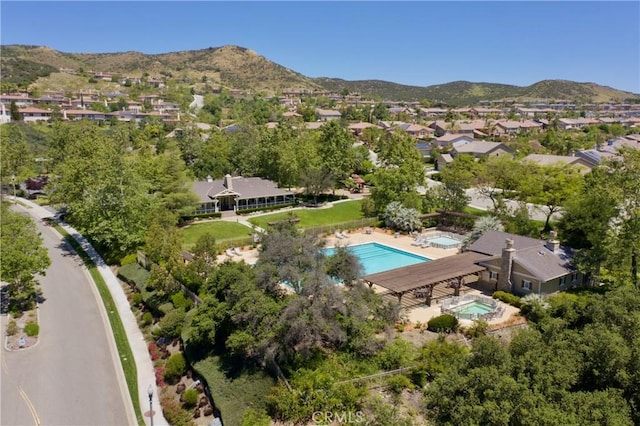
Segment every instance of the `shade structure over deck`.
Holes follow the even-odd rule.
[[[462,280],[464,277],[482,272],[485,268],[474,263],[488,256],[473,252],[466,252],[447,257],[392,270],[369,275],[363,277],[364,281],[384,288],[396,294],[400,300],[403,294],[421,289],[432,289],[439,284],[447,285],[453,280]],[[431,299],[431,292],[428,292],[427,300]]]

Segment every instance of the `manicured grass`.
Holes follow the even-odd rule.
[[[249,227],[235,222],[219,221],[210,221],[191,225],[181,230],[184,247],[189,247],[194,246],[200,236],[210,232],[215,238],[217,242],[228,239],[246,237],[251,235],[252,231]]]
[[[488,211],[469,206],[464,207],[464,213],[470,214],[478,216],[486,216],[490,214]]]
[[[131,349],[128,342],[127,336],[115,303],[107,286],[92,260],[81,247],[77,241],[64,230],[61,226],[54,224],[55,229],[63,236],[66,242],[72,246],[75,251],[80,257],[91,275],[97,287],[105,307],[111,326],[126,380],[138,424],[144,426],[145,422],[141,410],[138,397],[137,369]]]
[[[293,214],[300,219],[297,226],[304,228],[346,222],[364,218],[361,208],[362,202],[361,200],[350,201],[337,203],[328,208],[308,209],[295,210],[287,212],[278,213],[251,218],[249,222],[264,229],[268,228],[268,223],[285,220]]]
[[[238,376],[228,377],[223,370],[220,358],[216,356],[211,356],[193,364],[194,370],[205,379],[211,392],[215,405],[220,410],[225,425],[240,425],[245,410],[250,407],[258,410],[266,408],[265,397],[270,393],[271,389],[276,383],[269,375],[262,371],[254,372],[241,372]]]

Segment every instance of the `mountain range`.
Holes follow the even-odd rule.
[[[156,54],[145,54],[137,52],[102,53],[65,53],[44,46],[4,45],[0,47],[0,66],[3,82],[25,86],[37,82],[38,87],[58,89],[60,68],[116,74],[122,76],[163,75],[194,82],[209,81],[223,88],[250,90],[255,93],[276,94],[284,90],[329,91],[339,93],[346,91],[386,100],[407,101],[427,100],[452,106],[474,105],[483,100],[513,99],[518,101],[540,99],[559,99],[586,102],[601,102],[630,100],[639,101],[640,95],[592,83],[582,83],[564,80],[544,80],[526,87],[493,83],[459,81],[423,87],[406,85],[380,80],[350,81],[329,77],[312,78],[275,63],[249,49],[230,45],[205,49]],[[79,77],[75,84],[86,85],[86,80]]]

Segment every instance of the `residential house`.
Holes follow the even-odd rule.
[[[522,159],[523,163],[527,161],[535,163],[541,166],[545,166],[557,164],[560,164],[568,166],[575,167],[583,174],[590,172],[594,167],[593,163],[585,159],[578,156],[564,156],[540,154],[531,154]]]
[[[509,136],[513,136],[517,135],[520,131],[521,127],[521,123],[518,121],[504,120],[495,122],[493,134],[496,136],[500,136],[504,135]]]
[[[28,122],[49,121],[52,116],[52,112],[49,110],[29,106],[18,110],[23,122]]]
[[[454,158],[459,155],[464,154],[472,155],[476,159],[487,156],[497,156],[507,154],[512,152],[511,148],[502,143],[496,142],[474,140],[471,142],[459,141],[453,144],[453,149],[451,150],[451,154]]]
[[[62,111],[64,119],[73,120],[82,120],[80,119],[96,120],[100,121],[105,120],[107,116],[106,113],[96,111],[81,109],[70,109]]]
[[[10,105],[13,101],[18,108],[22,108],[33,104],[33,99],[28,96],[24,95],[0,95],[0,103],[7,105]]]
[[[341,112],[336,110],[317,109],[316,111],[316,115],[320,121],[328,121],[338,119],[340,119],[342,116]]]
[[[359,122],[357,123],[353,123],[348,126],[349,130],[356,136],[360,136],[364,130],[365,129],[371,127],[375,127],[379,129],[381,129],[381,127],[371,123],[367,122]]]
[[[195,210],[195,214],[203,214],[231,210],[237,211],[291,204],[295,202],[295,193],[277,187],[274,182],[257,177],[233,177],[228,174],[222,179],[214,180],[209,178],[205,181],[194,182],[193,189],[200,198],[199,205]]]
[[[420,108],[419,112],[422,117],[426,118],[439,117],[443,117],[446,115],[447,111],[446,109],[438,108]]]
[[[592,118],[586,118],[581,117],[577,118],[561,118],[558,120],[561,128],[565,130],[577,129],[581,129],[587,126],[591,125],[595,125],[599,123],[599,120]]]
[[[465,250],[486,255],[487,257],[476,261],[475,263],[486,268],[481,274],[479,281],[494,291],[501,290],[521,295],[534,294],[544,295],[571,288],[585,283],[584,278],[571,264],[573,250],[567,247],[561,246],[553,230],[548,241],[541,240],[497,231],[487,231]]]
[[[6,108],[4,103],[0,104],[0,124],[5,124],[11,122],[11,117],[10,110],[7,106]]]
[[[437,157],[436,161],[435,168],[437,171],[441,171],[444,167],[452,162],[453,162],[453,158],[451,154],[445,153],[446,154],[441,154]]]
[[[473,137],[469,135],[460,134],[454,133],[456,134],[446,134],[435,138],[432,142],[436,148],[445,148],[450,146],[458,142],[465,142],[467,143],[475,141]]]
[[[416,139],[422,139],[434,137],[433,136],[434,131],[431,128],[424,126],[416,124],[405,123],[397,127],[402,129],[407,132],[407,134]]]

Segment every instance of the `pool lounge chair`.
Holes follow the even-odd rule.
[[[341,234],[343,238],[349,238],[349,235],[347,230],[343,231],[342,230]]]
[[[335,237],[339,239],[341,239],[345,238],[339,230],[336,230],[335,233]]]
[[[427,241],[425,237],[421,235],[417,237],[416,237],[412,243],[411,244],[415,246],[421,246]]]
[[[231,257],[230,258],[234,256],[234,253],[230,247],[229,249],[227,249],[225,253],[227,257]]]
[[[233,253],[238,256],[242,256],[242,252],[241,251],[238,247],[234,247],[233,249]]]

